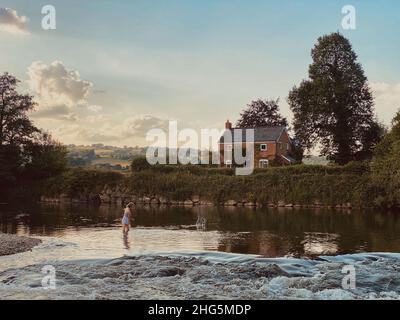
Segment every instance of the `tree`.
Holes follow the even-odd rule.
[[[291,151],[289,152],[289,156],[290,156],[298,162],[296,163],[302,163],[304,152],[303,148],[299,142],[299,140],[295,138],[291,139]]]
[[[319,38],[311,53],[313,61],[309,68],[309,79],[302,81],[300,85],[292,89],[288,97],[288,102],[294,115],[293,126],[296,135],[304,149],[309,150],[319,144],[321,148],[321,154],[338,164],[342,165],[356,159],[361,160],[371,158],[373,148],[380,138],[383,132],[383,128],[376,120],[374,116],[374,105],[373,98],[361,65],[357,61],[357,56],[348,40],[339,33],[333,33]]]
[[[150,169],[151,167],[151,166],[148,162],[146,157],[144,156],[138,156],[133,159],[131,163],[131,171],[134,172],[138,172]]]
[[[36,136],[35,139],[24,148],[25,164],[24,163],[23,178],[26,180],[31,180],[31,181],[47,179],[62,173],[66,170],[68,161],[67,160],[67,148],[53,139],[49,133],[41,133]]]
[[[0,198],[5,190],[15,185],[18,175],[19,175],[22,162],[21,152],[18,146],[8,145],[2,145],[0,148]]]
[[[4,197],[10,189],[21,186],[28,190],[33,191],[31,183],[36,183],[41,180],[60,174],[66,169],[66,148],[52,139],[50,135],[35,127],[27,115],[28,111],[32,110],[35,106],[32,96],[17,93],[17,87],[19,80],[5,72],[0,78],[0,189],[1,187],[0,197]]]
[[[28,95],[19,94],[16,90],[19,81],[13,76],[7,73],[2,74],[4,75],[0,75],[0,147],[6,144],[11,145],[23,145],[36,133],[40,132],[40,130],[34,126],[26,114],[35,107],[32,96]]]
[[[400,124],[400,110],[399,110],[393,120],[391,129],[376,146],[374,152],[374,156],[372,162],[372,172],[371,177],[372,183],[378,195],[375,199],[375,204],[380,206],[391,207],[400,206]]]
[[[288,126],[287,119],[281,116],[279,112],[279,104],[278,106],[279,99],[275,100],[264,100],[258,99],[248,104],[246,109],[244,109],[240,115],[240,119],[237,121],[236,126],[241,128],[250,127],[282,126]]]

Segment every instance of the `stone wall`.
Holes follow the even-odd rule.
[[[328,206],[316,201],[312,205],[307,205],[288,203],[281,201],[274,203],[263,204],[246,199],[238,200],[229,200],[222,203],[215,204],[207,199],[202,199],[200,196],[196,195],[184,201],[179,201],[168,199],[162,196],[148,196],[140,197],[131,193],[127,188],[119,186],[112,188],[105,186],[101,192],[97,194],[94,193],[72,198],[65,194],[61,194],[56,197],[41,197],[41,202],[49,202],[56,203],[60,202],[64,203],[68,202],[75,203],[87,203],[110,204],[124,205],[130,202],[141,205],[151,205],[190,206],[205,205],[210,206],[217,205],[229,207],[275,207],[298,208],[321,208],[325,207],[330,208],[344,208],[349,209],[353,206],[349,203],[332,206]]]

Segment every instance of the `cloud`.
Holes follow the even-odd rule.
[[[104,107],[97,105],[89,105],[88,108],[89,110],[94,112],[98,112],[104,109],[102,108]]]
[[[79,106],[88,106],[87,98],[93,83],[81,79],[79,72],[74,70],[68,70],[61,61],[55,61],[48,65],[38,61],[32,63],[28,68],[28,73],[29,79],[27,82],[30,89],[36,98],[38,106],[37,116],[57,117],[62,116],[71,116],[75,108]],[[94,109],[99,110],[99,107],[91,106]]]
[[[146,145],[146,134],[150,129],[159,128],[165,130],[168,128],[168,120],[149,115],[141,115],[134,117],[130,117],[120,122],[114,118],[107,115],[100,114],[96,115],[90,115],[79,121],[79,126],[77,127],[73,126],[73,129],[69,133],[70,135],[74,135],[76,140],[80,141],[104,143],[112,143],[137,144],[142,142]]]
[[[37,120],[50,130],[55,138],[65,143],[84,144],[101,143],[105,143],[113,145],[135,145],[148,146],[151,142],[145,139],[149,130],[154,129],[162,129],[168,137],[169,118],[147,115],[140,115],[133,117],[129,117],[125,119],[121,119],[120,115],[110,114],[87,114],[89,115],[78,117],[73,121],[67,121],[51,122],[41,119]],[[189,126],[190,122],[185,122],[184,126],[182,122],[178,122],[178,131]],[[66,120],[72,120],[60,117],[57,119]],[[158,143],[165,143],[159,140]],[[193,127],[194,131],[197,128]],[[49,125],[53,127],[48,128]]]
[[[83,126],[81,123],[67,124],[65,123],[53,130],[54,136],[61,139],[62,141],[66,141],[70,143],[77,142],[77,141],[85,143],[93,143],[114,142],[114,143],[119,141],[119,136],[111,129],[115,128],[106,124],[100,127],[96,127],[92,128]]]
[[[81,137],[84,138],[85,141],[96,143],[116,142],[120,141],[119,140],[118,136],[112,135],[112,134],[97,132],[81,132]]]
[[[9,33],[18,34],[28,34],[29,32],[27,26],[28,21],[29,19],[25,16],[19,16],[16,10],[9,8],[0,8],[0,31],[11,32]]]
[[[110,116],[102,114],[98,114],[96,115],[91,115],[87,116],[83,119],[86,123],[95,124],[108,124],[112,123],[112,119]]]
[[[148,131],[152,129],[159,128],[165,130],[167,129],[169,121],[166,119],[161,119],[161,118],[149,115],[141,115],[141,116],[126,118],[123,124],[122,135],[126,137],[138,136],[138,138],[145,138]]]
[[[391,121],[396,112],[400,107],[400,83],[394,84],[390,84],[383,82],[376,83],[371,83],[370,85],[375,98],[375,108],[379,118],[383,120],[386,124],[390,124]]]
[[[32,117],[35,118],[49,118],[57,120],[63,120],[74,121],[78,120],[76,114],[72,113],[69,108],[64,105],[57,105],[59,106],[54,106],[51,108],[47,108],[41,109],[32,113]]]

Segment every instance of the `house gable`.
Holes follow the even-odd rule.
[[[244,150],[246,147],[246,129],[254,129],[254,141],[248,141],[254,145],[254,167],[264,167],[265,163],[276,160],[283,164],[292,164],[291,159],[288,155],[291,150],[291,140],[287,132],[287,128],[282,126],[278,127],[267,127],[245,128],[232,128],[231,124],[227,121],[225,125],[225,131],[219,140],[220,162],[224,165],[224,152],[226,148],[229,152],[234,144],[234,148],[240,145]],[[233,141],[224,141],[224,135],[228,133]]]

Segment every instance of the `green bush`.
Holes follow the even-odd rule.
[[[73,197],[85,197],[92,193],[100,192],[106,185],[110,186],[121,185],[128,188],[129,192],[138,196],[162,196],[168,199],[181,201],[186,200],[194,195],[198,195],[202,198],[220,204],[228,200],[240,200],[255,201],[265,205],[271,202],[276,203],[280,201],[296,204],[312,204],[318,202],[327,205],[335,205],[349,202],[355,205],[372,206],[379,191],[372,183],[368,163],[351,163],[346,166],[313,166],[301,165],[260,169],[250,176],[234,176],[234,169],[224,168],[206,167],[190,165],[158,165],[142,170],[135,171],[126,176],[118,172],[107,170],[93,170],[78,168],[70,170],[61,176],[47,180],[46,192],[53,194],[66,193]],[[377,198],[376,203],[383,203],[382,198]]]
[[[131,171],[134,172],[138,172],[150,169],[151,165],[148,162],[146,158],[147,157],[141,156],[133,159],[131,163]]]
[[[151,196],[158,195],[175,200],[184,200],[195,194],[219,204],[229,200],[242,200],[255,201],[265,204],[272,202],[284,201],[288,203],[311,204],[317,201],[325,204],[334,205],[349,202],[357,205],[369,199],[363,196],[363,191],[369,182],[369,175],[367,169],[360,165],[352,165],[347,167],[338,167],[322,168],[322,166],[296,166],[276,168],[271,168],[264,170],[258,170],[255,174],[248,176],[233,176],[224,171],[220,175],[217,168],[205,168],[199,167],[193,171],[187,167],[168,169],[163,168],[164,173],[160,174],[152,169],[145,172],[133,173],[128,179],[130,188],[134,194]]]
[[[122,182],[124,177],[120,172],[108,170],[81,168],[72,168],[63,174],[49,179],[42,185],[43,193],[44,195],[51,196],[59,195],[63,193],[71,197],[87,197],[89,194],[101,192],[106,185],[112,187],[113,187]]]

